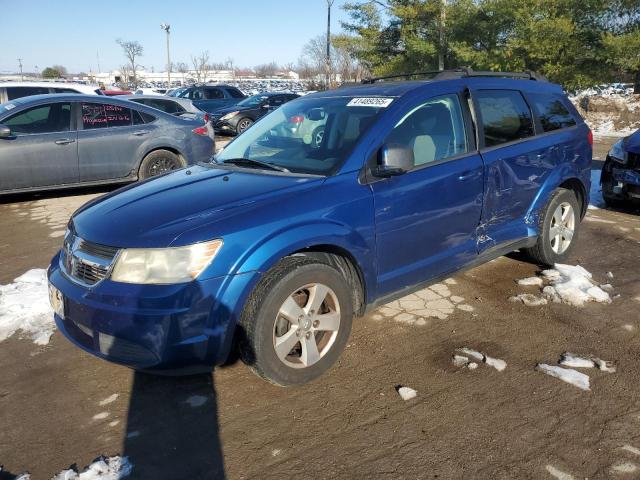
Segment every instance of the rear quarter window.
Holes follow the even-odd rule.
[[[515,90],[480,90],[475,95],[482,123],[485,147],[490,147],[531,137],[535,134],[533,119],[530,109],[521,93]]]
[[[49,88],[39,87],[6,87],[7,100],[11,100],[23,97],[42,94],[49,94]]]
[[[528,96],[532,104],[534,110],[539,119],[544,132],[549,132],[571,127],[576,125],[576,121],[562,101],[558,96],[543,94],[534,94]]]

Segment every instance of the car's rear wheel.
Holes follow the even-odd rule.
[[[255,289],[245,307],[240,324],[241,332],[240,350],[242,359],[260,376],[279,386],[301,385],[315,379],[331,367],[344,349],[350,333],[353,313],[352,296],[349,283],[334,267],[303,256],[285,257],[280,263],[268,272]]]
[[[145,179],[159,175],[184,167],[184,163],[178,155],[166,150],[157,150],[148,154],[142,161],[139,171],[139,179]]]
[[[581,215],[578,201],[574,192],[560,187],[553,194],[540,219],[540,234],[534,247],[524,250],[536,263],[543,265],[550,265],[563,262],[570,254],[574,247],[579,231]]]
[[[238,135],[242,133],[251,126],[254,122],[250,118],[244,117],[239,120],[236,126],[236,132]]]

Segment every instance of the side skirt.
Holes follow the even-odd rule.
[[[380,306],[406,296],[447,278],[454,274],[462,272],[471,269],[495,259],[519,249],[533,247],[537,241],[537,237],[526,237],[521,239],[504,243],[493,247],[483,252],[472,261],[458,269],[449,271],[432,278],[424,282],[404,288],[386,295],[378,299],[374,302],[366,306],[365,315],[369,313]]]

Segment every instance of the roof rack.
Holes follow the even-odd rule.
[[[431,80],[443,80],[474,77],[495,77],[521,79],[540,81],[549,81],[542,75],[532,71],[518,72],[504,72],[482,71],[475,71],[470,68],[461,68],[457,69],[428,71],[420,72],[406,73],[384,76],[368,78],[362,80],[362,84],[373,84],[379,81],[402,78],[407,79],[414,77],[430,77]]]

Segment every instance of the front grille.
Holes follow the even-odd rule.
[[[635,153],[628,153],[628,161],[626,167],[627,168],[636,170],[640,171],[640,155],[639,155]]]
[[[84,285],[91,286],[96,284],[102,280],[109,274],[111,267],[118,252],[117,248],[102,245],[87,241],[78,237],[71,232],[65,237],[61,259],[61,263],[66,274],[72,279]]]

